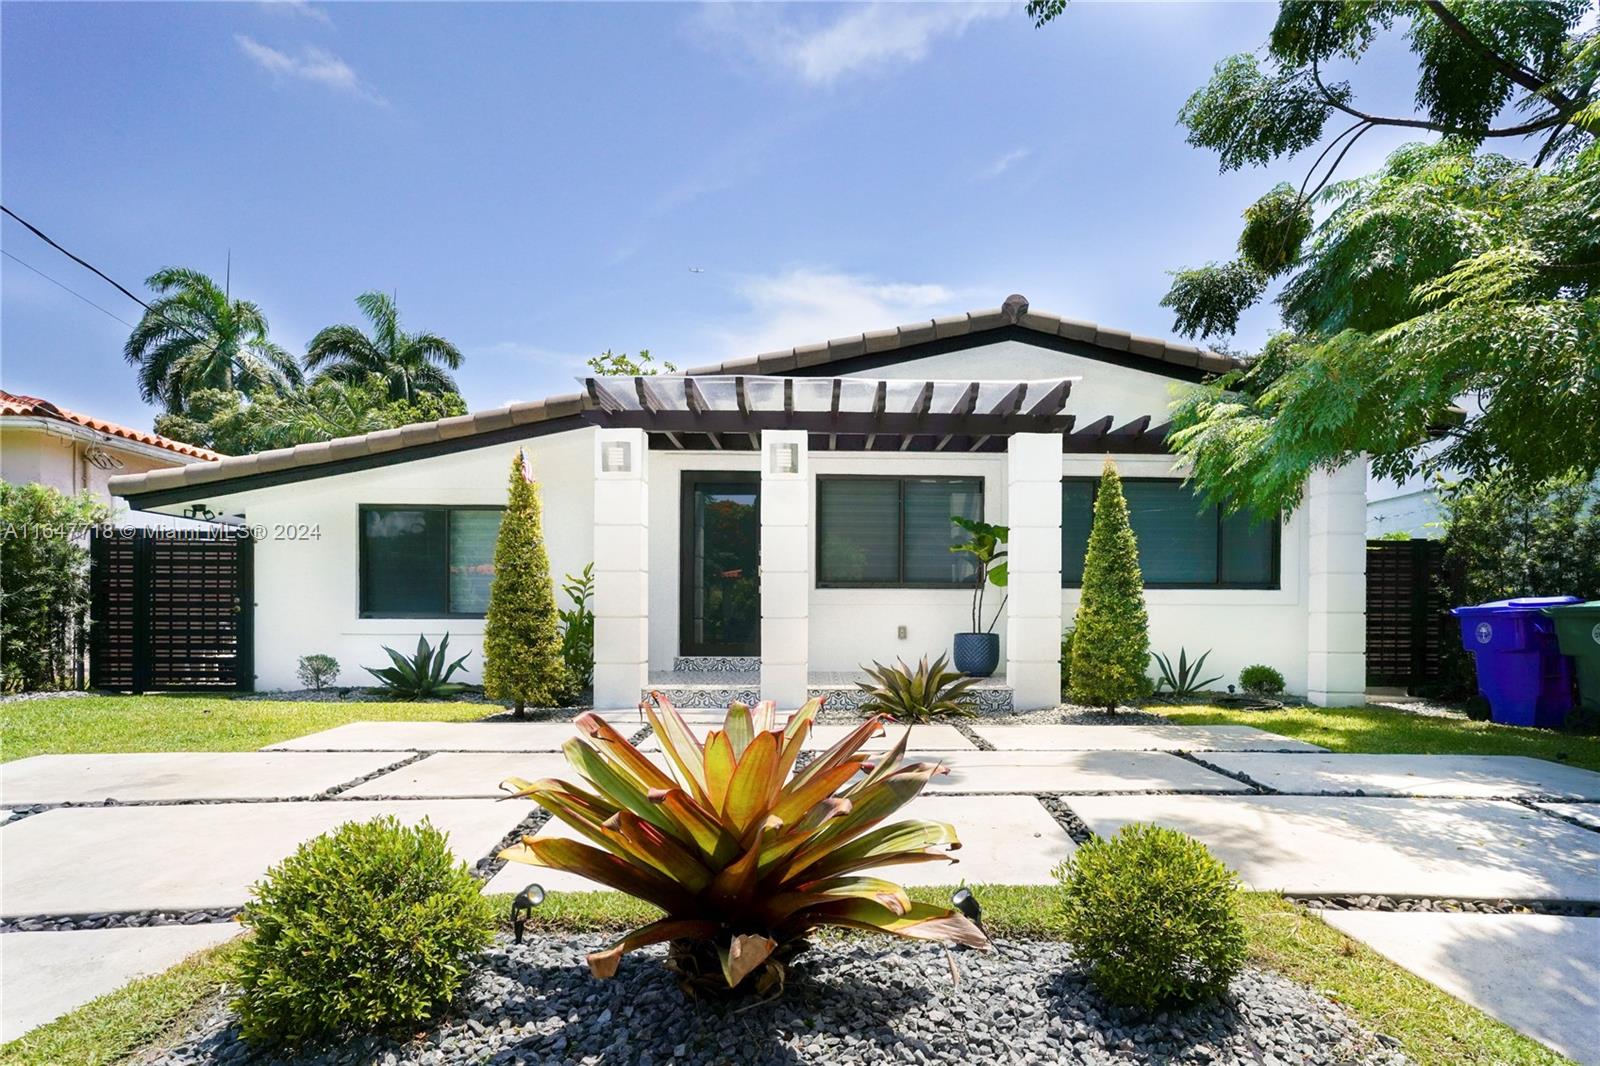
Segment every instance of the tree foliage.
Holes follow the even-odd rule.
[[[414,401],[390,400],[387,382],[374,376],[344,381],[321,377],[310,384],[280,392],[266,392],[248,400],[236,391],[202,390],[188,396],[184,412],[159,415],[155,421],[155,432],[230,455],[240,455],[378,431],[465,414],[465,402],[457,393],[421,393]]]
[[[254,302],[232,299],[213,279],[197,271],[170,266],[151,275],[145,283],[158,294],[130,335],[124,347],[125,358],[138,368],[138,384],[142,400],[161,403],[169,413],[182,411],[192,393],[205,389],[241,392],[247,396],[297,385],[303,376],[292,355],[269,339],[267,320]]]
[[[1148,624],[1137,547],[1119,477],[1111,460],[1107,459],[1097,495],[1085,562],[1080,601],[1075,618],[1070,648],[1069,695],[1076,703],[1111,708],[1147,694],[1151,687],[1145,671],[1149,656]]]
[[[56,689],[73,686],[77,640],[88,620],[88,553],[85,542],[88,530],[106,519],[107,509],[89,492],[70,497],[56,489],[36,483],[20,485],[0,481],[0,691]]]
[[[655,375],[659,373],[677,373],[677,366],[671,362],[663,360],[661,364],[657,365],[648,349],[641,349],[635,358],[626,353],[614,353],[608,349],[598,355],[586,360],[586,365],[598,376],[620,376],[627,377]]]
[[[449,372],[460,368],[464,359],[458,349],[447,340],[431,332],[406,333],[401,327],[397,305],[390,295],[371,290],[356,297],[356,303],[370,323],[370,334],[353,325],[334,325],[321,330],[312,340],[305,357],[305,368],[319,377],[343,382],[360,381],[376,376],[384,380],[390,400],[414,403],[423,395],[457,393],[459,389]]]
[[[1277,185],[1247,210],[1235,260],[1177,271],[1164,302],[1183,335],[1226,338],[1277,277],[1285,280],[1278,299],[1287,328],[1249,369],[1190,391],[1176,409],[1174,442],[1211,498],[1269,513],[1296,504],[1307,474],[1369,452],[1379,473],[1395,477],[1452,466],[1474,477],[1502,465],[1536,481],[1574,466],[1592,473],[1600,466],[1600,379],[1594,287],[1600,272],[1600,93],[1600,34],[1583,20],[1589,0],[1491,4],[1474,0],[1285,0],[1263,49],[1225,58],[1178,112],[1190,144],[1217,152],[1222,171],[1273,163],[1322,144],[1299,186]],[[1415,110],[1385,115],[1365,106],[1352,82],[1373,47],[1398,34],[1416,61]],[[1336,183],[1332,180],[1348,150],[1366,133],[1381,126],[1443,136],[1435,144],[1403,146],[1372,176]],[[1534,165],[1480,151],[1488,142],[1526,145]],[[1028,10],[1041,25],[1063,13],[1064,0],[1033,0]],[[1452,407],[1464,394],[1472,401],[1464,419]]]
[[[558,706],[575,695],[576,683],[567,669],[548,557],[543,540],[540,496],[527,453],[520,451],[511,461],[508,500],[500,525],[494,558],[495,569],[485,623],[483,684],[486,694],[492,699],[513,701],[519,715],[526,705]]]

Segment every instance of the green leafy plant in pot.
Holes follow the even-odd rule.
[[[986,628],[982,623],[984,595],[989,584],[1004,589],[1008,581],[1006,545],[1009,537],[1009,528],[959,516],[952,516],[952,522],[970,535],[967,541],[950,547],[950,552],[970,555],[975,565],[971,631],[954,634],[953,659],[956,669],[972,677],[987,677],[993,674],[999,663],[999,640],[993,630],[1006,601],[1003,596]]]

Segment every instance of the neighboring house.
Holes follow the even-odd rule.
[[[90,491],[114,510],[115,520],[151,523],[151,516],[129,515],[126,504],[109,493],[106,485],[117,474],[137,474],[200,462],[214,462],[225,457],[209,450],[72,411],[42,399],[0,391],[0,479],[13,484],[40,483],[69,494]],[[155,520],[155,524],[171,524],[164,518]]]
[[[1374,539],[1402,531],[1411,538],[1436,539],[1443,536],[1442,517],[1437,486],[1433,478],[1417,475],[1398,483],[1369,477],[1366,508],[1367,536]]]
[[[255,526],[254,667],[259,688],[293,687],[296,659],[317,651],[338,657],[346,685],[364,682],[363,665],[385,661],[381,648],[447,632],[477,677],[497,520],[512,456],[525,446],[542,487],[546,544],[556,576],[596,563],[596,706],[632,708],[646,687],[674,670],[755,670],[744,682],[785,707],[864,662],[942,653],[969,624],[970,572],[951,551],[954,513],[1011,525],[1009,601],[999,620],[1005,693],[1020,708],[1057,703],[1059,636],[1076,609],[1095,484],[1108,453],[1123,475],[1146,578],[1152,648],[1167,653],[1212,651],[1208,664],[1232,683],[1241,667],[1261,661],[1281,669],[1291,690],[1322,704],[1361,703],[1365,685],[1364,466],[1313,475],[1302,509],[1264,525],[1198,505],[1164,445],[1171,386],[1230,368],[1226,356],[1032,311],[1019,295],[1001,307],[833,340],[665,377],[588,379],[585,392],[357,437],[115,479],[111,490],[139,508],[176,513],[197,503]]]

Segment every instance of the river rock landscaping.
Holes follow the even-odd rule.
[[[685,1001],[662,962],[660,948],[626,958],[614,980],[598,982],[589,973],[583,956],[604,944],[605,937],[533,937],[519,945],[502,935],[487,954],[453,1015],[430,1032],[405,1040],[368,1037],[288,1054],[257,1051],[237,1039],[236,1019],[222,994],[183,1041],[139,1060],[145,1066],[199,1066],[218,1063],[293,1063],[297,1066],[497,1064],[626,1063],[630,1064],[789,1063],[1178,1063],[1399,1066],[1408,1060],[1388,1037],[1365,1030],[1331,1002],[1281,977],[1255,970],[1242,972],[1223,1001],[1149,1016],[1108,1006],[1089,986],[1066,945],[1052,942],[1001,942],[997,953],[944,952],[939,946],[833,938],[815,945],[795,962],[785,994],[775,1000]]]

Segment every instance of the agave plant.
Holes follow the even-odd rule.
[[[942,655],[931,664],[925,655],[914,670],[901,659],[892,667],[875,662],[865,670],[873,682],[857,682],[857,687],[867,695],[862,708],[872,713],[887,715],[898,721],[921,722],[947,717],[973,717],[977,714],[966,695],[978,680],[948,668],[947,656]]]
[[[668,700],[656,692],[645,708],[671,772],[641,753],[592,711],[575,719],[579,734],[563,746],[567,759],[592,790],[554,778],[534,782],[512,779],[502,786],[545,807],[584,839],[532,836],[501,853],[501,858],[572,872],[655,904],[665,915],[587,957],[596,978],[612,977],[626,951],[670,941],[667,963],[687,993],[782,990],[788,962],[806,947],[812,929],[837,926],[987,948],[987,936],[969,919],[953,910],[910,900],[902,887],[860,871],[901,863],[953,860],[945,853],[960,846],[950,824],[917,820],[881,824],[945,767],[931,762],[901,763],[908,740],[903,736],[883,759],[870,759],[859,749],[885,729],[882,718],[870,719],[791,776],[822,701],[812,699],[778,727],[773,703],[730,705],[723,725],[700,740]]]
[[[420,635],[416,651],[409,659],[385,645],[384,650],[391,658],[393,666],[380,668],[362,667],[382,682],[382,691],[387,695],[406,700],[414,700],[452,695],[464,691],[465,684],[449,682],[449,678],[461,669],[470,652],[446,666],[446,655],[449,637],[446,633],[437,649],[430,647],[424,635]]]
[[[1152,653],[1162,674],[1156,685],[1156,691],[1160,691],[1163,685],[1169,688],[1174,696],[1185,697],[1195,695],[1209,685],[1219,680],[1221,675],[1200,681],[1199,676],[1205,660],[1209,655],[1209,651],[1202,653],[1192,665],[1187,661],[1185,649],[1180,648],[1180,656],[1176,669],[1168,658],[1158,653]]]

